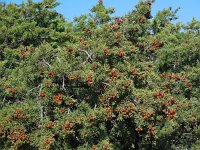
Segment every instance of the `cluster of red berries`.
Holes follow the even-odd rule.
[[[71,53],[75,50],[73,48],[69,47],[67,47],[66,50],[68,53]]]
[[[86,78],[86,81],[88,85],[91,85],[94,81],[92,74],[88,74]]]
[[[164,98],[165,94],[164,93],[160,91],[160,92],[155,93],[153,94],[154,98],[159,99],[160,99]]]
[[[173,119],[176,112],[176,110],[175,109],[171,109],[168,113],[168,116],[171,118],[169,119]]]
[[[45,83],[45,87],[48,88],[52,86],[52,81],[48,81]]]
[[[58,94],[53,97],[54,102],[60,105],[63,101],[63,94]]]
[[[169,101],[170,105],[172,105],[176,104],[176,102],[172,97]]]
[[[21,111],[22,110],[16,109],[14,113],[15,117],[16,118],[20,120],[21,118],[22,120],[23,115]]]
[[[80,78],[80,73],[76,73],[75,75],[72,75],[67,78],[69,79],[67,80],[72,81],[76,79]]]
[[[65,109],[63,108],[58,108],[58,112],[60,113],[64,113],[65,111]]]
[[[4,125],[0,125],[0,138],[6,137],[5,136],[5,129],[6,129]]]
[[[119,24],[120,23],[124,23],[124,19],[117,17],[115,17],[115,22]]]
[[[115,34],[116,39],[119,39],[121,36],[121,34],[118,30]]]
[[[88,126],[92,126],[94,122],[94,116],[88,116],[87,119],[89,123],[88,122]]]
[[[124,57],[125,55],[125,54],[124,50],[119,50],[116,55],[119,57]]]
[[[131,75],[136,76],[138,73],[136,68],[132,68],[131,71]]]
[[[79,40],[81,45],[85,45],[84,46],[86,45],[86,40],[85,42],[84,38],[80,38]]]
[[[124,81],[124,85],[123,85],[125,89],[128,89],[131,85],[132,81],[127,79],[127,80]]]
[[[24,59],[26,56],[27,51],[25,47],[24,46],[21,50],[21,57]],[[30,48],[29,51],[30,54],[34,53],[33,52],[33,48]]]
[[[187,81],[186,74],[181,74],[171,73],[165,74],[167,73],[163,73],[160,75],[163,80],[165,80],[163,79],[168,80],[161,85],[162,89],[164,89],[165,93],[173,92],[178,94],[178,93],[182,92],[183,89],[179,87],[178,88],[174,88],[177,87],[177,82],[181,82],[183,84],[180,84],[184,86],[182,87],[186,89],[184,90],[187,90],[191,88],[192,86],[192,84]]]
[[[108,99],[111,100],[112,100],[118,97],[118,94],[116,93],[111,93],[110,95],[109,93]]]
[[[45,126],[45,127],[50,129],[54,127],[55,126],[55,122],[50,121],[46,123]]]
[[[111,24],[111,28],[115,31],[118,31],[119,30],[119,26],[117,24],[113,24],[112,26]]]
[[[156,47],[160,48],[158,47],[163,47],[164,46],[164,42],[163,42],[156,40],[152,43],[152,46]]]
[[[108,119],[112,119],[112,112],[113,114],[112,108],[111,110],[110,108],[106,110],[106,118]]]
[[[154,113],[153,112],[149,113],[151,112],[144,112],[146,111],[142,112],[142,115],[145,119],[150,120],[153,116]]]
[[[48,73],[48,77],[51,78],[53,78],[54,77],[56,73],[54,71],[50,70]]]
[[[42,145],[42,148],[46,150],[49,150],[51,145],[54,143],[55,139],[52,137],[49,137],[45,138],[45,139]]]
[[[117,112],[121,114],[122,114],[123,117],[128,118],[133,114],[134,110],[135,107],[133,103],[129,103],[126,107],[121,109],[122,108],[117,107],[115,110],[115,112]]]
[[[101,4],[103,3],[103,0],[98,0],[98,3]]]
[[[98,65],[97,64],[93,64],[91,68],[93,69],[97,69],[98,67]]]
[[[31,55],[33,52],[33,48],[30,48],[29,51]]]
[[[109,74],[110,77],[115,78],[119,78],[119,71],[117,69],[113,68],[112,68]]]
[[[40,97],[44,98],[45,96],[45,94],[42,90],[39,94]]]
[[[144,23],[146,19],[146,17],[145,16],[141,16],[139,19],[140,24],[141,23]]]
[[[89,29],[85,28],[83,30],[84,33],[88,33],[89,31]]]
[[[17,92],[16,88],[10,87],[6,88],[7,91],[13,95],[15,95]]]
[[[139,133],[143,131],[144,129],[142,127],[138,127],[134,130]]]
[[[26,57],[26,50],[27,49],[23,48],[21,50],[21,57],[24,58]]]
[[[149,124],[148,129],[150,140],[154,140],[155,136],[155,131],[156,131],[154,127],[152,126],[154,125],[150,125]]]
[[[68,80],[72,81],[75,80],[75,76],[70,76],[69,75]]]
[[[70,122],[68,123],[64,123],[63,126],[64,131],[66,132],[72,129],[73,125],[74,124]]]
[[[16,130],[10,131],[9,136],[8,134],[8,139],[10,139],[14,146],[15,147],[16,147],[21,143],[25,141],[28,141],[30,137],[26,134],[25,133],[22,127],[18,127],[18,129]]]
[[[110,49],[104,49],[104,54],[108,56],[111,56],[113,54],[108,50]]]

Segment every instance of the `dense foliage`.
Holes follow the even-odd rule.
[[[89,149],[96,150],[101,149],[106,150],[153,149],[157,150],[190,149],[196,150],[200,148],[200,61],[200,22],[194,19],[189,24],[174,23],[177,11],[170,8],[160,11],[153,17],[151,13],[152,0],[139,2],[133,10],[122,17],[113,17],[114,8],[106,8],[101,0],[91,9],[91,13],[74,18],[74,22],[67,22],[54,8],[59,4],[54,0],[44,0],[40,2],[29,1],[19,5],[12,3],[0,3],[0,150],[15,149],[31,150],[38,149]]]

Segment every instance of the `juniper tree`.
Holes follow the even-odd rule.
[[[199,21],[194,19],[188,24],[176,23],[172,21],[177,18],[176,14],[177,10],[165,9],[154,16],[151,15],[151,7],[153,1],[140,1],[133,10],[121,17],[112,17],[115,8],[106,8],[101,0],[92,8],[90,13],[77,17],[71,22],[67,22],[62,15],[53,9],[59,4],[54,0],[44,0],[40,2],[29,1],[18,5],[13,3],[9,4],[4,3],[0,4],[0,44],[1,54],[0,63],[1,67],[0,90],[1,107],[0,114],[0,145],[1,149],[108,149],[174,149],[178,147],[182,149],[199,149],[200,122],[199,107],[199,84],[200,68],[199,60],[200,48]]]

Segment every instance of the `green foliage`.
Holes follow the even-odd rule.
[[[90,149],[95,150],[99,149],[108,150],[133,149],[137,150],[142,149],[199,149],[200,129],[199,101],[200,95],[200,46],[199,21],[194,19],[186,25],[179,23],[174,24],[172,20],[177,19],[176,13],[178,9],[174,11],[170,8],[157,13],[154,18],[151,14],[152,1],[142,1],[137,4],[134,10],[122,17],[111,17],[114,12],[114,8],[106,8],[101,0],[91,9],[91,13],[76,17],[73,22],[66,22],[63,16],[53,9],[59,4],[54,0],[45,0],[36,3],[30,0],[19,5],[12,3],[8,4],[4,3],[0,4],[0,109],[0,149],[11,149]]]

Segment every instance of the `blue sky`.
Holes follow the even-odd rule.
[[[173,9],[179,8],[178,7],[182,8],[178,11],[179,20],[177,20],[185,23],[189,21],[194,17],[200,20],[200,0],[156,0],[156,1],[153,5],[152,14],[155,15],[155,14],[158,10],[162,10],[163,8],[167,8],[171,5]],[[99,1],[97,0],[56,0],[62,4],[56,8],[57,11],[61,13],[65,16],[67,20],[71,21],[75,16],[79,16],[82,14],[88,13],[91,8]],[[128,11],[132,10],[139,0],[103,0],[105,5],[108,7],[115,7],[116,12],[115,15],[117,16],[121,16],[128,12]],[[7,3],[11,2],[20,3],[23,1],[27,1],[25,0],[0,0],[1,1],[6,1]],[[36,1],[41,1],[39,0],[33,0]]]

